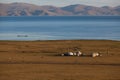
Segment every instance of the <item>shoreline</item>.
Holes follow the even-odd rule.
[[[54,40],[0,40],[1,41],[29,41],[27,42],[32,41],[120,41],[120,40],[116,40],[108,39],[54,39],[56,40],[52,39]]]

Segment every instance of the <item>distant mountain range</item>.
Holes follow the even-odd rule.
[[[23,3],[16,3],[6,4],[0,3],[0,16],[86,16],[86,15],[90,16],[88,15],[93,16],[104,16],[115,15],[113,16],[118,15],[120,15],[120,6],[112,7],[106,6],[100,7],[90,6],[78,4],[74,5],[71,5],[63,7],[47,6],[38,6],[33,4]]]

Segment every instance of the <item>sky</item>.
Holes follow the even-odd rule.
[[[87,5],[100,7],[103,6],[112,6],[112,7],[120,5],[120,0],[0,0],[0,3],[7,3],[20,2],[29,3],[39,5],[51,5],[60,7],[70,5],[78,4],[82,4]]]

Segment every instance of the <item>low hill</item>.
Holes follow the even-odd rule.
[[[99,15],[97,16],[113,15],[120,15],[120,6],[112,7],[106,6],[102,7],[98,7],[85,5],[78,4],[74,5],[71,5],[63,7],[47,6],[49,5],[44,6],[40,6],[32,4],[24,3],[16,3],[6,4],[0,3],[0,16],[66,16],[73,15],[71,16],[88,15],[96,16]]]

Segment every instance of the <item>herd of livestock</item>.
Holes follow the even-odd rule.
[[[84,56],[86,55],[79,51],[76,52],[69,52],[61,54],[61,56]],[[96,52],[92,53],[88,56],[95,57],[102,56],[100,53]]]

